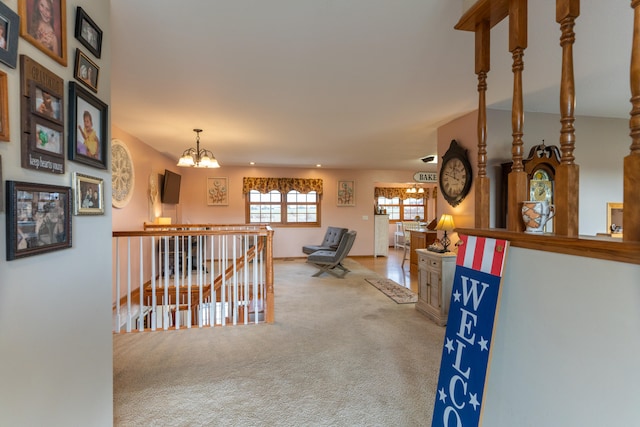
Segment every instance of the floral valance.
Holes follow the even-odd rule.
[[[409,198],[419,198],[421,194],[423,198],[428,199],[437,197],[437,188],[433,187],[432,189],[426,188],[424,193],[411,193],[407,193],[407,187],[375,187],[374,191],[374,195],[376,199],[379,197],[384,197],[389,199],[398,198],[402,200],[405,200]]]
[[[261,193],[267,193],[274,190],[278,190],[282,193],[287,193],[290,191],[294,190],[304,194],[314,191],[319,195],[323,195],[323,179],[285,178],[273,178],[251,177],[243,177],[243,194],[246,194],[253,190],[259,191]]]

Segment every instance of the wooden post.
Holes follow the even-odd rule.
[[[478,174],[475,184],[475,228],[489,228],[490,210],[490,180],[487,174],[487,152],[486,148],[487,136],[486,111],[486,95],[487,85],[486,80],[487,74],[490,69],[490,26],[488,20],[483,20],[476,26],[475,37],[475,71],[478,76],[478,87],[479,99],[477,133],[478,131]]]
[[[273,238],[274,230],[267,226],[266,256],[265,264],[266,266],[266,293],[265,316],[265,323],[274,323],[275,319],[274,283],[273,254]],[[256,316],[257,314],[257,308],[256,310]]]
[[[575,35],[573,31],[575,20],[579,15],[579,0],[556,0],[556,21],[561,25],[562,66],[560,92],[560,106],[561,120],[560,142],[561,160],[556,172],[555,187],[555,229],[557,235],[572,237],[578,237],[579,213],[579,167],[575,162],[574,152],[575,146],[574,112],[575,108],[575,90],[573,66],[573,45],[575,41]]]
[[[640,242],[640,134],[640,55],[638,51],[640,47],[640,0],[631,0],[631,6],[634,11],[634,24],[631,59],[630,76],[631,99],[632,109],[630,115],[630,134],[632,141],[630,148],[630,154],[624,158],[623,211],[623,241],[628,242]]]
[[[524,68],[523,58],[527,43],[527,0],[510,0],[509,7],[509,48],[513,58],[512,68],[514,75],[514,81],[512,111],[512,153],[513,165],[512,170],[508,177],[508,206],[507,229],[511,231],[524,231],[524,226],[521,217],[521,202],[528,199],[527,182],[527,174],[524,170],[523,163],[523,124],[524,120],[522,78],[522,72]]]

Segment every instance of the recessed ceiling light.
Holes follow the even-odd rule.
[[[255,163],[256,162],[252,161],[251,160],[250,165],[255,165]]]
[[[322,166],[321,164],[316,164],[316,168],[317,166],[318,168]]]

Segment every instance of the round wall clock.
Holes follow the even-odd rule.
[[[112,206],[118,208],[123,208],[128,204],[133,194],[135,179],[133,161],[130,153],[126,145],[121,140],[113,139],[111,146],[112,184]]]
[[[439,176],[439,185],[444,198],[450,205],[454,207],[461,203],[470,191],[472,180],[472,171],[466,149],[459,145],[456,140],[452,140],[449,148],[442,158],[442,164]]]

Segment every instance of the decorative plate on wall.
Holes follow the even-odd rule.
[[[113,139],[111,148],[112,182],[112,206],[116,208],[123,208],[128,204],[133,194],[135,179],[134,168],[131,154],[126,145],[121,140]]]

